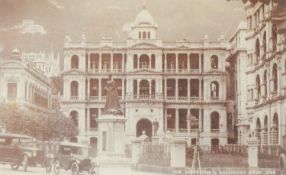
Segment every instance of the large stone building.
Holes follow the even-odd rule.
[[[31,111],[35,111],[41,112],[49,110],[51,105],[51,82],[49,78],[42,74],[32,67],[30,67],[21,61],[21,55],[18,49],[14,49],[10,58],[6,58],[1,60],[0,69],[0,95],[1,103],[15,103],[18,107],[27,109]]]
[[[233,115],[228,113],[227,106],[227,73],[226,69],[227,45],[222,36],[218,41],[209,41],[207,36],[200,42],[191,42],[184,40],[173,42],[164,42],[157,37],[157,24],[149,12],[144,6],[133,23],[128,37],[125,42],[116,42],[109,38],[104,38],[99,42],[87,42],[86,36],[82,34],[81,41],[72,41],[70,37],[66,37],[64,49],[64,68],[62,74],[64,83],[62,105],[64,113],[72,118],[79,128],[80,135],[72,140],[82,142],[97,142],[97,117],[101,115],[103,110],[107,93],[106,88],[109,74],[112,74],[117,85],[121,104],[127,121],[125,127],[127,138],[126,142],[135,137],[141,135],[143,129],[149,137],[163,137],[168,130],[175,137],[180,137],[187,140],[189,144],[196,143],[197,131],[200,131],[200,144],[212,145],[227,144],[232,132],[227,132],[228,128],[232,128],[231,123]],[[191,124],[190,118],[196,117],[198,123]]]
[[[40,71],[45,75],[48,77],[54,77],[59,75],[60,73],[60,57],[59,53],[55,53],[54,51],[46,52],[42,51],[40,52],[22,52],[21,55],[22,60],[24,63],[25,64],[29,64],[29,66],[32,66],[39,71]]]
[[[258,137],[262,145],[282,144],[282,137],[285,133],[286,93],[285,94],[286,82],[286,45],[285,41],[286,31],[286,1],[282,0],[243,0],[247,15],[247,28],[244,28],[235,35],[231,41],[233,46],[232,53],[228,59],[237,66],[236,71],[237,98],[238,108],[238,143],[242,144],[246,144],[246,138],[251,135]],[[240,42],[244,42],[247,44],[237,45],[234,44],[236,38],[240,38]]]

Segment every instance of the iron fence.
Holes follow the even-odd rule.
[[[170,166],[170,145],[168,144],[159,144],[147,143],[143,143],[141,146],[141,153],[139,159],[139,164],[153,165],[162,166]]]

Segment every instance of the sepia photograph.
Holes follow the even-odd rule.
[[[0,0],[0,175],[286,175],[286,0]]]

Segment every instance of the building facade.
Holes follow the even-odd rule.
[[[265,145],[273,145],[282,144],[282,137],[285,133],[286,93],[285,95],[286,79],[285,80],[286,64],[285,40],[286,32],[286,3],[282,0],[244,0],[245,7],[247,15],[247,25],[245,38],[246,40],[245,48],[239,51],[240,55],[231,55],[241,61],[247,60],[247,65],[237,63],[238,67],[246,73],[246,74],[237,72],[238,85],[244,88],[237,92],[241,97],[239,100],[240,105],[238,119],[238,142],[241,144],[246,144],[246,140],[250,135],[255,136],[260,140],[260,144]],[[239,83],[246,84],[246,87],[239,85]]]
[[[29,64],[29,66],[33,66],[36,69],[41,72],[48,77],[54,77],[59,75],[60,73],[60,57],[59,53],[56,53],[52,51],[50,52],[46,52],[40,51],[42,52],[22,52],[21,55],[22,60],[24,64]]]
[[[33,111],[37,112],[41,112],[49,110],[51,105],[51,83],[48,77],[40,73],[34,68],[24,64],[21,60],[21,55],[18,49],[14,49],[10,58],[2,59],[0,66],[0,86],[1,90],[0,93],[1,103],[15,103],[18,107],[27,109]]]
[[[227,74],[226,69],[227,45],[222,36],[219,41],[209,41],[207,36],[200,42],[191,42],[184,40],[173,42],[164,42],[157,37],[157,30],[158,26],[149,12],[144,6],[132,25],[129,35],[125,42],[115,42],[110,38],[104,38],[99,42],[87,42],[87,37],[83,34],[79,42],[72,41],[70,37],[66,37],[64,49],[64,69],[62,73],[64,85],[62,100],[62,105],[64,113],[72,118],[80,130],[80,134],[74,141],[93,143],[97,141],[97,117],[101,115],[105,104],[108,75],[112,75],[117,85],[120,102],[127,120],[125,126],[126,142],[133,138],[141,135],[144,130],[149,137],[164,137],[168,131],[175,137],[179,137],[187,140],[189,144],[195,144],[198,131],[200,131],[200,143],[207,145],[223,145],[228,143],[229,136],[227,130],[233,126],[228,126],[228,112],[227,108],[226,81]],[[195,118],[198,122],[190,122]]]

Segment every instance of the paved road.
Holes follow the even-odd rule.
[[[128,167],[113,167],[107,168],[100,168],[99,171],[99,175],[163,175],[161,174],[156,173],[140,172],[133,171]],[[20,167],[18,171],[11,170],[9,165],[0,165],[0,175],[47,175],[44,168],[34,167],[29,167],[27,172],[23,172],[23,168]],[[71,172],[62,170],[60,174],[61,175],[71,175]],[[82,173],[79,175],[87,175],[87,173]],[[54,175],[52,172],[50,175]]]

